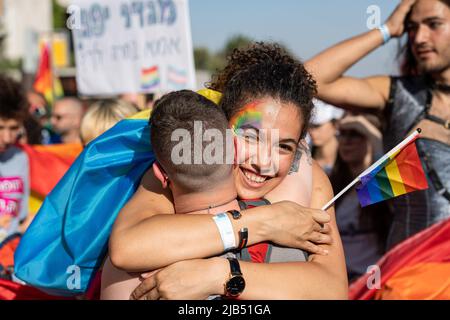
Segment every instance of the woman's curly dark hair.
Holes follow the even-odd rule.
[[[239,72],[247,69],[253,65],[271,61],[275,63],[294,63],[296,62],[292,56],[283,48],[279,44],[273,43],[255,42],[245,49],[234,49],[230,55],[226,57],[227,61],[227,64],[225,68],[212,76],[212,81],[206,85],[210,89],[217,90],[215,91],[223,92],[225,86],[231,78]]]
[[[301,134],[302,138],[306,134],[313,107],[312,99],[317,93],[316,83],[300,61],[296,60],[277,44],[272,44],[259,42],[252,45],[248,49],[235,50],[228,59],[228,66],[214,78],[209,88],[222,92],[223,96],[220,105],[229,120],[239,112],[244,105],[256,99],[267,97],[286,103],[291,103],[298,107],[303,117],[304,125]]]
[[[0,118],[9,119],[23,120],[27,117],[28,113],[28,104],[24,93],[19,83],[5,76],[0,74]]]

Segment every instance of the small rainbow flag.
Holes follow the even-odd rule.
[[[153,67],[141,70],[141,88],[144,90],[148,90],[156,88],[160,83],[160,80],[158,66],[153,66]]]
[[[362,173],[359,177],[361,183],[356,189],[361,206],[363,207],[395,197],[414,191],[427,189],[428,185],[426,177],[416,148],[415,141],[419,136],[420,131],[416,131],[404,143],[384,156],[368,169]]]

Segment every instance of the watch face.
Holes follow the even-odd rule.
[[[234,276],[234,277],[230,279],[227,283],[226,288],[228,295],[233,296],[237,296],[241,294],[244,291],[245,287],[245,281],[243,277],[241,276]]]

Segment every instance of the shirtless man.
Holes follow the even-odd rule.
[[[170,188],[174,202],[176,214],[209,214],[216,215],[224,212],[221,219],[236,219],[240,206],[237,200],[237,193],[234,183],[233,173],[234,165],[234,144],[232,138],[230,142],[228,121],[223,113],[215,104],[198,94],[188,91],[181,91],[168,94],[158,101],[150,119],[151,127],[151,140],[157,161],[153,165],[153,171],[163,188]],[[189,137],[188,141],[194,141],[194,135],[200,133],[202,137],[208,131],[218,133],[222,141],[213,140],[215,144],[215,151],[222,149],[222,156],[217,163],[207,164],[211,163],[202,158],[202,164],[187,163],[175,164],[174,157],[174,151],[179,143],[172,138],[180,129]],[[139,274],[128,273],[117,269],[113,265],[108,257],[102,273],[102,286],[101,299],[108,300],[129,299],[131,293],[140,283]],[[262,246],[258,245],[251,246],[248,250],[249,259],[257,262],[306,261],[306,256],[302,250],[276,247],[271,245],[268,249],[267,244]],[[248,231],[241,229],[239,239],[235,239],[233,233],[234,247],[241,247],[245,244]],[[195,132],[195,122],[202,124],[202,132]],[[189,144],[191,160],[194,158],[194,144]],[[218,273],[226,285],[228,278],[223,278],[224,273]],[[211,143],[203,142],[202,151]],[[235,255],[231,252],[227,254],[230,259],[234,259]],[[261,255],[264,261],[256,261]],[[180,251],[184,244],[180,243]],[[332,239],[327,236],[328,242]],[[230,210],[235,210],[233,215]],[[231,294],[229,291],[223,294]]]

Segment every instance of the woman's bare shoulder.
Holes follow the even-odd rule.
[[[312,175],[311,162],[308,155],[303,156],[304,153],[301,152],[296,154],[293,164],[289,173],[277,187],[266,195],[266,198],[272,202],[276,202],[284,200],[287,200],[295,202],[303,206],[309,207],[310,206],[312,186]]]
[[[316,161],[313,160],[312,165],[312,187],[311,208],[320,208],[328,202],[333,196],[333,190],[329,179],[327,175],[323,169],[318,165]]]

